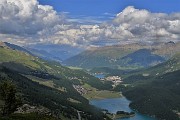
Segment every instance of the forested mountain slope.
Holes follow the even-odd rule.
[[[23,98],[25,103],[29,103],[34,105],[41,105],[53,111],[59,110],[61,115],[67,118],[67,119],[75,117],[77,118],[77,110],[83,111],[81,116],[86,119],[103,119],[103,114],[98,110],[89,104],[88,100],[81,96],[75,89],[72,85],[80,85],[87,84],[99,90],[104,89],[111,89],[111,84],[107,83],[103,83],[96,78],[86,73],[81,70],[73,70],[62,66],[58,63],[45,61],[31,55],[26,52],[20,50],[12,49],[4,44],[0,46],[0,78],[1,82],[4,80],[11,80],[17,87],[20,94],[22,94],[22,98]],[[70,78],[74,78],[75,77],[78,79],[73,80]],[[95,114],[98,112],[100,114]]]
[[[159,119],[174,120],[179,120],[178,113],[179,115],[180,109],[180,53],[175,54],[171,59],[166,62],[160,64],[150,68],[141,70],[124,76],[123,81],[123,83],[115,88],[117,90],[122,90],[124,95],[133,102],[130,105],[130,107],[142,113],[150,115],[155,117]]]

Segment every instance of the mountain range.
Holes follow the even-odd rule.
[[[81,48],[74,47],[69,45],[64,45],[48,44],[47,45],[41,44],[37,44],[35,45],[31,45],[25,46],[25,48],[36,56],[40,57],[41,58],[48,60],[52,60],[56,61],[61,62],[69,58],[78,54],[84,50]]]
[[[68,66],[73,66],[91,69],[95,67],[107,67],[123,69],[135,69],[145,67],[153,66],[166,60],[173,56],[176,52],[180,51],[180,43],[169,42],[167,43],[158,43],[150,45],[138,43],[124,45],[108,46],[97,48],[92,48],[83,52],[64,61],[63,63],[67,65]]]

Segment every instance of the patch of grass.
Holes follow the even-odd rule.
[[[37,61],[37,58],[34,57],[28,54],[14,50],[7,48],[0,48],[0,56],[4,56],[2,57],[0,57],[0,62],[15,62],[24,64],[29,67],[32,68],[40,69],[40,66],[33,61]]]
[[[76,104],[80,103],[81,103],[81,102],[71,98],[68,98],[67,100],[73,103],[78,103]]]
[[[27,75],[25,76],[27,77],[32,80],[32,81],[37,82],[42,85],[52,88],[56,89],[62,92],[67,92],[65,87],[60,87],[56,85],[53,81],[54,80],[47,80],[33,76]]]
[[[81,70],[83,69],[79,67],[67,66],[69,68],[75,70]]]
[[[83,86],[83,87],[89,90],[87,94],[84,95],[85,98],[90,99],[97,99],[112,98],[118,98],[122,96],[123,95],[119,92],[112,91],[106,90],[98,90],[94,88],[87,84],[86,84],[84,85]]]

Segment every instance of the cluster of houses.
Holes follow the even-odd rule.
[[[20,107],[16,109],[18,110],[15,111],[15,113],[21,113],[23,114],[28,113],[36,113],[46,115],[51,116],[52,114],[50,110],[42,106],[32,106],[28,104],[25,104]]]
[[[113,83],[112,87],[113,86],[114,87],[118,85],[123,82],[121,78],[122,77],[116,76],[111,76],[104,78],[108,81],[114,82]]]
[[[100,80],[105,81],[110,81],[114,84],[111,86],[115,87],[121,83],[123,82],[120,76],[109,76],[105,78],[104,77],[100,78]],[[76,91],[80,93],[82,95],[87,94],[89,90],[80,85],[73,85],[74,89],[76,89]],[[67,79],[72,80],[79,80],[79,78],[75,77],[70,77]]]
[[[79,80],[79,78],[75,77],[68,77],[69,80]]]
[[[113,82],[113,85],[112,86],[114,87],[118,85],[123,82],[121,78],[122,77],[116,76],[109,76],[105,78],[100,78],[100,80],[105,81],[109,81]]]
[[[76,89],[76,91],[80,93],[82,95],[89,93],[87,92],[89,91],[80,85],[73,85],[74,89]]]
[[[87,78],[83,76],[82,78],[74,77],[68,77],[69,80],[76,80],[87,79]]]

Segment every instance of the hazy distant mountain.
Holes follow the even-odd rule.
[[[83,51],[83,49],[74,47],[73,46],[65,45],[58,45],[52,44],[46,45],[42,44],[38,44],[36,45],[26,46],[26,48],[32,52],[34,54],[38,56],[43,58],[57,60],[57,61],[61,61],[69,58],[73,56],[78,54]]]
[[[46,60],[50,60],[55,61],[62,62],[62,61],[61,57],[56,56],[44,50],[40,50],[31,48],[27,48],[30,52],[31,50],[31,54],[32,52],[35,56],[39,56],[38,57]]]
[[[175,43],[171,41],[170,42],[164,43],[159,43],[151,47],[153,48],[151,48],[153,51],[153,53],[158,55],[162,56],[167,59],[172,57],[174,55],[180,51],[180,42],[176,43]]]

